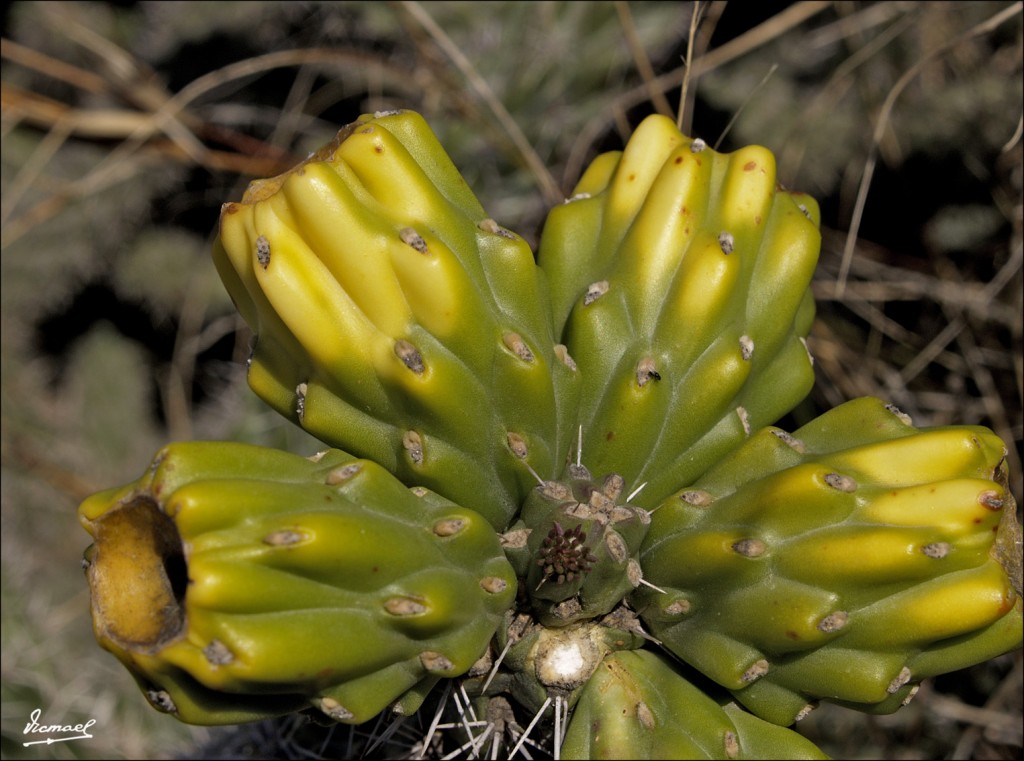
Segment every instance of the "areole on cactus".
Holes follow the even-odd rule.
[[[854,400],[791,433],[770,426],[806,397],[814,377],[805,341],[815,310],[809,287],[820,244],[815,201],[777,186],[772,154],[760,146],[720,155],[658,115],[643,121],[623,151],[597,157],[567,202],[551,210],[536,258],[524,240],[488,217],[423,119],[409,110],[365,115],[285,176],[252,182],[241,202],[224,204],[214,258],[220,276],[256,338],[247,377],[257,395],[331,448],[310,458],[234,443],[171,444],[138,482],[88,498],[79,515],[95,542],[86,555],[96,638],[128,667],[155,706],[191,723],[231,723],[305,709],[352,725],[386,712],[407,717],[447,683],[458,685],[461,707],[504,724],[513,715],[546,723],[552,755],[567,757],[818,757],[821,751],[788,727],[823,699],[878,713],[897,710],[924,678],[977,663],[1022,644],[1020,528],[1005,480],[1004,444],[983,427],[916,429],[902,413],[876,399]]]

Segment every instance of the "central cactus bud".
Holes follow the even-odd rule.
[[[503,536],[506,553],[522,578],[537,620],[547,626],[560,627],[608,614],[630,592],[641,583],[642,574],[637,556],[650,523],[649,513],[622,500],[624,481],[618,474],[612,474],[597,482],[583,465],[576,463],[568,466],[565,477],[558,481],[544,481],[534,489],[525,502],[519,523]]]
[[[553,527],[543,541],[536,564],[543,569],[543,578],[537,589],[538,593],[546,581],[552,580],[557,584],[562,584],[584,576],[597,560],[590,552],[585,543],[587,536],[579,525],[567,531],[556,521]]]

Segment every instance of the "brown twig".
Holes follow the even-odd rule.
[[[469,60],[420,3],[413,1],[405,1],[400,4],[427,32],[466,78],[472,88],[492,112],[516,147],[541,190],[547,204],[554,205],[564,200],[563,192],[514,119],[486,81],[481,77]]]
[[[649,84],[651,101],[658,113],[671,118],[673,114],[672,109],[664,93],[654,86],[655,72],[637,31],[635,23],[627,2],[623,0],[616,0],[615,6],[626,41],[632,57],[643,82]]]
[[[883,137],[889,125],[890,116],[897,100],[906,87],[923,69],[928,63],[957,45],[974,37],[990,32],[1012,17],[1021,13],[1024,3],[1017,2],[990,17],[990,18],[928,52],[900,77],[891,89],[880,110],[872,137],[871,145],[861,180],[837,279],[836,292],[840,297],[843,293],[871,181],[877,161],[878,151]]]

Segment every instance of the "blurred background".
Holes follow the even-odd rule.
[[[150,709],[125,670],[94,643],[80,561],[88,539],[77,523],[76,506],[89,493],[137,479],[163,442],[202,438],[248,441],[310,455],[319,445],[269,410],[245,387],[244,366],[249,336],[214,273],[208,253],[222,202],[239,199],[248,179],[284,171],[362,113],[400,107],[422,112],[493,218],[536,244],[547,208],[562,201],[596,153],[621,148],[635,124],[654,110],[674,115],[685,101],[684,129],[723,151],[758,142],[776,152],[780,182],[821,200],[825,243],[814,287],[820,312],[810,340],[819,382],[810,398],[783,422],[792,427],[849,398],[875,394],[899,405],[918,425],[983,424],[1008,443],[1013,493],[1021,501],[1022,386],[1022,15],[1020,2],[704,2],[610,2],[155,2],[13,2],[3,8],[0,367],[2,498],[2,754],[4,758],[184,758],[225,737],[222,731],[186,727]],[[1021,751],[1021,658],[1019,652],[927,683],[911,706],[891,717],[872,717],[824,706],[797,726],[833,756],[847,758],[1015,758]],[[24,727],[36,707],[45,723],[75,724],[95,718],[91,740],[25,747]],[[683,60],[693,63],[683,101]]]

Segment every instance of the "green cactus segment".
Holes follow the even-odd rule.
[[[88,498],[79,508],[82,524],[95,540],[86,557],[96,638],[128,667],[153,703],[191,724],[233,723],[314,706],[338,721],[362,722],[436,678],[463,675],[481,655],[515,598],[516,579],[486,518],[423,490],[410,490],[379,466],[334,450],[309,458],[242,444],[197,442],[168,445],[138,482]]]
[[[764,428],[694,484],[670,497],[655,511],[640,557],[646,576],[665,593],[639,588],[630,599],[656,636],[674,653],[735,693],[736,699],[764,718],[787,725],[813,701],[824,698],[869,709],[895,710],[921,679],[977,663],[1020,645],[1022,612],[1019,558],[1020,532],[1014,502],[1005,483],[1004,444],[987,429],[973,426],[915,429],[904,414],[877,399],[864,398],[842,405],[790,434],[775,428]]]
[[[721,705],[688,681],[664,658],[649,651],[623,651],[610,654],[602,662],[580,696],[566,733],[560,756],[566,759],[611,758],[673,758],[706,759],[778,758],[797,759],[826,758],[811,742],[794,731],[768,723],[739,709],[733,704]]]
[[[653,115],[640,124],[623,152],[599,156],[567,202],[551,211],[543,233],[537,264],[548,274],[556,331],[574,359],[581,377],[580,416],[585,436],[583,451],[595,472],[618,471],[631,484],[648,483],[639,503],[649,506],[659,503],[682,483],[691,482],[757,428],[773,423],[805,397],[813,382],[811,360],[802,341],[814,315],[809,285],[820,247],[817,204],[807,196],[784,191],[776,185],[774,156],[763,147],[753,146],[722,155],[681,134],[671,119]]]
[[[341,130],[333,141],[287,174],[251,183],[241,202],[224,204],[214,259],[223,282],[256,336],[248,373],[250,386],[277,410],[329,444],[379,462],[409,485],[422,484],[462,504],[488,493],[480,507],[495,528],[505,529],[534,480],[526,464],[544,477],[556,476],[567,448],[579,382],[571,355],[555,340],[542,276],[526,241],[489,219],[421,116],[407,110],[367,116]],[[517,450],[507,444],[511,435],[521,444]]]
[[[624,597],[641,583],[642,574],[637,554],[651,522],[647,511],[627,504],[623,479],[614,473],[597,482],[583,465],[569,465],[564,481],[547,481],[534,489],[522,509],[523,531],[528,532],[524,547],[505,548],[510,560],[524,578],[525,591],[532,601],[536,618],[545,625],[557,627],[602,616],[612,611]]]

